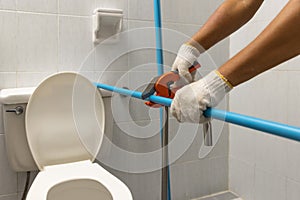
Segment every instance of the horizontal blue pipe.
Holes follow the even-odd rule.
[[[120,88],[104,84],[98,83],[94,83],[97,87],[102,89],[114,92],[124,95],[129,96],[131,96],[135,98],[142,99],[142,92],[134,91],[122,88]],[[147,101],[149,100],[156,103],[162,104],[162,105],[170,107],[172,102],[172,99],[162,97],[153,95],[146,99]]]
[[[220,110],[213,108],[208,108],[204,113],[205,117],[209,117],[223,121],[234,124],[253,129],[268,133],[286,138],[298,141],[300,141],[300,128],[280,123],[270,121],[253,117],[226,111]],[[108,85],[104,84],[96,83],[94,84],[99,88],[118,93],[128,96],[131,96],[140,99],[142,94],[141,92],[129,90]],[[147,100],[170,107],[173,99],[171,99],[158,96],[152,95]]]

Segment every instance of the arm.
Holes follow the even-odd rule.
[[[263,2],[263,0],[226,0],[214,13],[208,20],[204,25],[192,38],[188,43],[196,47],[200,52],[203,51],[202,47],[206,50],[214,45],[237,30],[252,18]]]
[[[300,0],[290,0],[288,3],[280,13],[255,40],[235,56],[217,70],[226,77],[233,86],[240,84],[265,71],[287,60],[300,54]]]
[[[208,107],[213,107],[217,105],[232,88],[232,87],[244,82],[261,73],[275,66],[280,63],[285,61],[300,54],[300,0],[290,0],[283,10],[279,14],[256,39],[240,52],[217,70],[212,72],[200,80],[185,86],[177,92],[171,106],[171,114],[176,117],[178,121],[182,122],[186,121],[196,123],[202,123],[206,121],[203,115],[204,110]]]
[[[200,53],[208,49],[238,29],[244,24],[251,19],[261,5],[264,0],[226,0],[215,12],[208,20],[204,26],[185,44],[182,45],[179,50],[176,58],[173,64],[172,69],[173,71],[178,70],[180,75],[185,78],[188,82],[192,82],[194,78],[189,72],[188,69],[200,55]]]

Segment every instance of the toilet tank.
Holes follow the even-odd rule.
[[[14,170],[19,172],[26,171],[31,171],[38,170],[30,150],[27,139],[25,125],[25,119],[26,109],[27,103],[32,93],[34,92],[35,88],[33,87],[31,88],[20,88],[4,89],[0,91],[0,102],[3,106],[3,119],[5,140],[9,163]],[[101,92],[104,103],[105,109],[105,135],[106,141],[110,141],[112,136],[113,117],[111,111],[111,93]],[[103,145],[103,149],[101,146],[99,154],[103,156],[107,155],[110,150],[108,145]],[[14,112],[17,107],[23,109],[23,112]],[[101,156],[99,155],[97,156],[98,160]]]
[[[4,89],[0,91],[0,103],[3,104],[3,117],[4,131],[6,146],[8,157],[9,162],[12,168],[16,171],[29,171],[38,170],[28,145],[25,128],[25,121],[26,107],[30,96],[33,92],[35,88],[14,88],[12,89]],[[14,112],[17,107],[18,111]]]

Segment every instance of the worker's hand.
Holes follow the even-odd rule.
[[[179,122],[183,122],[202,123],[206,122],[210,119],[203,117],[203,112],[209,107],[215,107],[224,97],[231,89],[232,87],[225,77],[224,77],[217,71],[213,71],[203,78],[195,82],[185,86],[176,93],[171,106],[171,113]]]
[[[200,55],[200,53],[197,48],[196,48],[191,45],[187,44],[183,44],[180,48],[177,54],[177,56],[174,62],[172,67],[172,71],[174,71],[178,70],[179,74],[183,77],[190,83],[193,81],[194,81],[194,77],[195,73],[191,74],[190,72],[189,74],[189,67],[191,67]]]

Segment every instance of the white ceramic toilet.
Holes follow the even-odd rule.
[[[99,151],[104,134],[105,118],[104,106],[102,98],[96,87],[87,79],[80,75],[70,72],[64,72],[52,76],[43,81],[34,91],[30,97],[27,105],[25,117],[26,136],[16,132],[23,128],[22,116],[25,113],[12,113],[17,106],[26,107],[26,102],[22,102],[32,90],[15,90],[18,92],[0,91],[0,100],[4,105],[4,124],[8,154],[9,160],[13,168],[18,171],[24,171],[33,170],[36,166],[40,171],[31,186],[26,199],[28,200],[132,200],[132,196],[130,191],[126,185],[98,164],[93,162]]]

